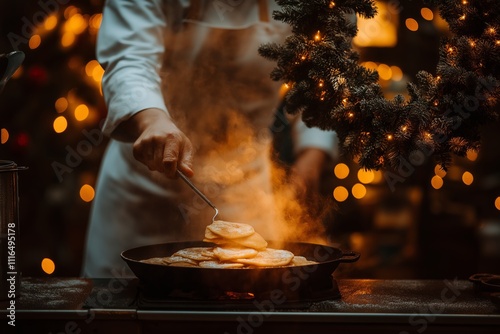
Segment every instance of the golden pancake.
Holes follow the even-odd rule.
[[[235,262],[258,267],[267,267],[286,266],[293,260],[294,254],[288,251],[284,250],[279,250],[268,248],[267,249],[258,253],[255,257],[247,259],[239,259],[235,260]]]
[[[197,262],[191,259],[186,258],[181,256],[171,256],[169,257],[165,257],[164,256],[163,261],[168,264],[179,263],[186,262],[184,263],[189,263],[195,265],[197,265]]]
[[[203,251],[202,252],[201,254],[206,257],[210,258],[211,259],[215,259],[214,250],[213,252],[213,247],[207,247],[207,249]]]
[[[205,230],[205,236],[204,234],[205,239],[216,239],[221,237],[211,231],[207,228]]]
[[[290,265],[299,266],[306,265],[317,264],[317,262],[313,261],[311,261],[302,256],[294,256],[290,264]]]
[[[172,256],[179,256],[190,259],[196,261],[201,261],[212,260],[213,258],[214,257],[207,256],[202,253],[207,251],[212,250],[212,247],[190,247],[192,248],[188,248],[180,250],[174,253]]]
[[[229,240],[231,245],[232,244],[236,245],[240,247],[245,247],[252,248],[258,250],[265,250],[267,246],[267,242],[265,240],[260,234],[256,233],[253,234],[247,237]]]
[[[165,259],[161,257],[153,257],[155,258],[144,259],[139,261],[142,262],[150,264],[164,265],[168,265],[169,263],[163,260]]]
[[[247,237],[255,233],[254,229],[251,225],[239,223],[229,222],[218,220],[207,226],[207,230],[208,229],[215,234],[220,237],[230,239],[240,238]]]
[[[251,258],[257,255],[258,251],[254,249],[250,248],[239,248],[227,247],[223,248],[219,247],[215,247],[213,251],[214,255],[221,261],[228,261],[236,259],[240,259]]]
[[[240,268],[244,266],[244,264],[240,263],[221,263],[217,261],[203,261],[199,263],[199,266],[205,268],[219,268],[223,269]]]

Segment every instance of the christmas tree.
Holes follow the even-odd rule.
[[[262,46],[259,51],[263,57],[276,61],[277,65],[271,74],[272,79],[284,81],[290,88],[285,98],[287,113],[301,113],[306,125],[337,131],[342,150],[357,158],[361,166],[370,169],[388,168],[397,169],[402,164],[420,164],[432,155],[444,168],[450,163],[452,154],[463,156],[469,150],[477,150],[480,145],[480,126],[498,118],[500,112],[495,108],[499,91],[500,31],[500,8],[494,0],[450,1],[428,1],[440,10],[442,16],[448,23],[453,36],[442,42],[440,59],[434,75],[423,71],[418,73],[416,81],[408,85],[408,99],[400,95],[391,100],[386,100],[378,81],[378,73],[360,66],[358,54],[352,49],[351,41],[357,32],[356,26],[348,18],[349,13],[371,18],[377,13],[373,0],[313,0],[305,2],[292,0],[277,0],[283,8],[273,14],[275,19],[291,24],[293,34],[282,45],[272,44]]]

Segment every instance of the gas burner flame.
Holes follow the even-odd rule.
[[[221,295],[219,299],[222,300],[251,300],[255,299],[255,297],[254,293],[246,292],[240,292],[226,291]]]

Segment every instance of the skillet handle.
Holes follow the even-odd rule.
[[[360,255],[360,254],[353,251],[342,251],[342,255],[340,259],[339,258],[339,262],[346,263],[350,263],[355,262],[359,259]]]

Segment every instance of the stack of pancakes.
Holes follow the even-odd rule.
[[[275,267],[305,265],[317,263],[309,260],[302,256],[295,256],[291,251],[267,248],[267,243],[261,235],[257,233],[251,225],[246,224],[229,222],[219,220],[206,227],[204,241],[213,243],[217,245],[216,247],[193,247],[180,250],[168,257],[158,257],[147,259],[141,261],[147,263],[163,265],[191,267],[216,268],[226,268],[228,269],[237,268]]]

